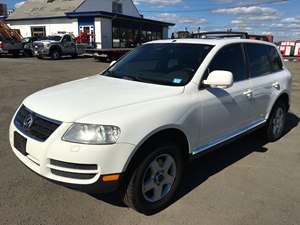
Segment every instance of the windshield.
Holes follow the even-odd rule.
[[[62,37],[60,36],[48,36],[40,39],[43,40],[49,40],[56,41],[60,41]]]
[[[26,43],[30,42],[30,38],[28,36],[27,38],[23,38],[22,41],[22,43]]]
[[[213,46],[209,45],[174,43],[169,43],[167,44],[147,44],[137,48],[120,60],[114,65],[103,73],[103,75],[119,78],[133,80],[141,82],[153,83],[158,84],[174,86],[184,86],[192,79],[195,73]]]

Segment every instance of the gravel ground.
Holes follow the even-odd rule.
[[[256,138],[255,134],[250,135],[194,161],[188,168],[180,196],[170,207],[155,215],[147,217],[121,205],[114,195],[104,196],[93,196],[65,188],[43,179],[26,168],[12,153],[8,140],[8,129],[10,121],[17,107],[25,97],[34,92],[43,88],[67,81],[95,74],[105,68],[107,64],[96,62],[91,59],[65,59],[60,61],[40,60],[33,58],[0,58],[0,207],[0,225],[7,225],[70,225],[84,224],[88,225],[151,224],[165,224],[242,225],[268,224],[273,225],[295,225],[300,224],[300,129],[298,125],[300,114],[300,63],[292,62],[287,63],[294,75],[292,105],[288,120],[287,134],[280,140],[275,143],[266,143]]]

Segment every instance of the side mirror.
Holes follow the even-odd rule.
[[[114,65],[117,61],[113,60],[115,61],[113,61],[110,63],[110,67]]]
[[[212,72],[211,72],[206,80],[203,81],[203,84],[208,85],[212,87],[216,87],[225,89],[231,87],[233,84],[233,75],[230,71],[216,70]]]

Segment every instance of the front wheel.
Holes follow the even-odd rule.
[[[51,59],[56,60],[60,59],[61,55],[59,51],[55,49],[56,50],[52,50],[50,54]]]
[[[284,134],[284,129],[286,124],[287,110],[287,106],[284,102],[280,101],[277,103],[276,103],[272,110],[266,125],[265,130],[265,134],[268,141],[272,142],[277,140],[281,138]]]
[[[14,50],[12,53],[13,57],[15,58],[19,56],[20,52],[18,50]]]
[[[149,153],[136,168],[130,179],[125,191],[124,202],[130,207],[144,214],[149,215],[156,213],[168,206],[170,204],[177,192],[182,178],[184,166],[184,160],[181,152],[175,144],[166,144],[155,148],[151,151],[147,151]]]

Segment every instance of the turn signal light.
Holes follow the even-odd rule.
[[[120,175],[119,174],[116,174],[112,175],[106,175],[102,177],[102,180],[105,182],[113,181],[117,181],[119,179]]]

